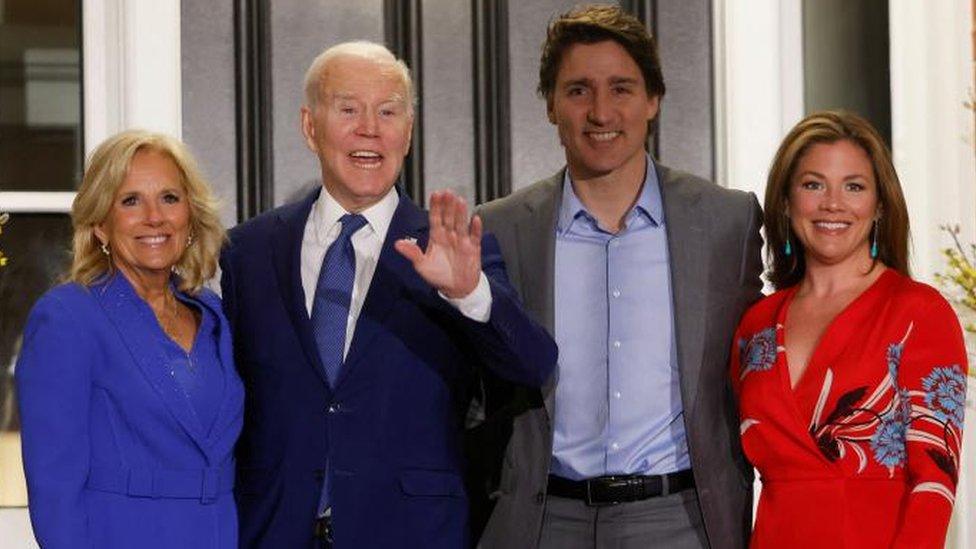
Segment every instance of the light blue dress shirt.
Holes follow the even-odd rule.
[[[555,338],[559,348],[558,381],[555,394],[552,474],[575,480],[613,474],[663,474],[690,468],[679,383],[666,230],[660,187],[652,162],[648,156],[645,180],[636,204],[625,216],[625,227],[615,235],[600,228],[575,194],[567,169],[556,231],[555,276]]]

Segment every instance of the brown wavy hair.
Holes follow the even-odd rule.
[[[73,202],[71,216],[74,230],[73,241],[73,260],[66,279],[89,287],[114,270],[111,258],[100,251],[101,244],[95,234],[95,228],[103,223],[109,215],[116,195],[128,174],[132,160],[137,152],[149,150],[168,156],[177,167],[187,194],[190,213],[190,233],[194,240],[185,250],[174,268],[180,279],[179,290],[190,293],[197,293],[206,281],[215,274],[219,252],[226,239],[226,232],[219,219],[218,205],[209,185],[203,177],[187,148],[179,141],[167,135],[140,130],[127,130],[110,137],[100,144],[90,156],[81,186]]]
[[[864,150],[871,162],[878,191],[880,214],[877,225],[878,254],[874,262],[880,262],[906,276],[910,276],[909,261],[909,218],[900,183],[892,162],[891,154],[877,130],[865,119],[853,113],[842,111],[821,111],[809,115],[794,126],[779,147],[771,166],[767,182],[764,203],[764,219],[767,244],[768,278],[776,289],[795,285],[803,278],[805,271],[804,247],[792,230],[787,216],[790,185],[797,165],[811,145],[823,143],[827,144],[847,140]],[[787,257],[784,247],[788,236],[794,253]]]

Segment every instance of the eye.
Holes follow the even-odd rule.
[[[819,190],[823,188],[823,184],[821,182],[813,180],[807,180],[809,181],[804,181],[800,183],[800,188],[806,190]]]
[[[584,87],[580,86],[572,86],[566,89],[566,94],[569,96],[579,96],[584,95],[586,91]]]
[[[126,195],[120,200],[120,204],[124,206],[135,206],[138,202],[136,195]]]
[[[848,182],[845,186],[846,190],[854,192],[859,192],[863,191],[867,188],[864,184],[857,182]]]
[[[181,198],[177,193],[169,192],[163,195],[163,202],[169,204],[175,204],[181,202]]]
[[[629,94],[631,93],[631,89],[629,87],[625,86],[614,86],[612,89],[613,93],[617,95],[624,95]]]

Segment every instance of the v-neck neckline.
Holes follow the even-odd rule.
[[[804,386],[808,385],[815,375],[819,374],[817,378],[821,378],[824,373],[826,366],[820,358],[827,343],[832,340],[831,336],[840,322],[844,318],[850,315],[852,310],[856,310],[857,306],[879,290],[894,271],[884,266],[885,271],[872,283],[846,305],[830,320],[820,335],[808,358],[806,366],[794,386],[790,379],[790,367],[786,342],[786,321],[789,310],[799,289],[799,284],[790,289],[777,314],[776,323],[783,328],[777,331],[777,346],[783,349],[782,358],[781,378],[789,395],[796,400]]]

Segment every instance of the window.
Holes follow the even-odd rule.
[[[55,284],[68,265],[71,227],[68,211],[83,170],[81,71],[81,3],[61,0],[0,0],[0,210],[11,214],[0,238],[0,248],[10,260],[0,271],[0,507],[14,507],[27,505],[20,454],[19,422],[13,384],[13,371],[19,349],[24,322],[31,306],[42,293]]]

